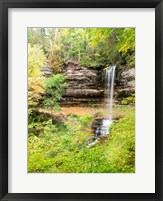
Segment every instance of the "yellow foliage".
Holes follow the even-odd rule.
[[[36,77],[41,75],[42,74],[40,70],[44,65],[46,60],[46,58],[44,54],[42,48],[41,50],[41,46],[37,45],[33,46],[32,48],[30,44],[28,46],[28,76],[31,77]]]
[[[53,50],[49,56],[49,58],[48,58],[50,62],[50,68],[52,69],[53,73],[60,73],[61,71],[62,64],[61,59],[57,52],[57,50]]]
[[[38,102],[42,99],[42,95],[45,93],[44,88],[44,84],[45,80],[41,71],[41,67],[43,67],[45,63],[46,59],[45,55],[44,55],[43,51],[40,46],[36,45],[32,47],[29,44],[28,46],[28,106],[37,106]]]
[[[32,78],[28,78],[28,105],[31,106],[37,105],[38,101],[42,99],[42,95],[45,93],[44,88],[43,88],[45,84],[44,82],[44,78],[42,77],[37,78],[37,77],[34,78],[33,76]]]

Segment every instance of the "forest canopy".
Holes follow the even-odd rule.
[[[62,64],[70,60],[77,62],[81,65],[89,67],[94,67],[107,66],[111,64],[124,65],[128,68],[134,67],[135,53],[135,28],[28,28],[28,42],[32,47],[39,44],[42,48],[43,51],[49,61],[54,73],[59,73],[61,70]]]

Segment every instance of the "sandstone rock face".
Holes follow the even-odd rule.
[[[103,90],[92,89],[88,89],[83,87],[84,88],[76,88],[78,89],[74,88],[67,88],[64,93],[64,95],[68,95],[70,97],[82,98],[86,97],[90,97],[90,98],[92,97],[97,98],[103,96]]]
[[[72,104],[93,103],[93,104],[97,103],[97,104],[103,101],[104,93],[104,83],[102,74],[103,70],[101,69],[84,67],[72,62],[68,62],[64,67],[62,72],[67,76],[67,78],[68,86],[63,93],[63,97],[62,102],[64,104]]]
[[[116,79],[115,95],[115,99],[119,102],[121,102],[121,99],[126,97],[131,96],[131,94],[135,93],[135,68],[131,68],[133,69],[129,69],[119,73],[119,74]]]
[[[135,68],[133,68],[128,70],[127,70],[121,73],[122,78],[128,80],[126,81],[133,80],[135,77]]]

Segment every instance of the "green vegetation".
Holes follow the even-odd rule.
[[[62,92],[67,85],[66,80],[66,76],[65,76],[61,74],[56,74],[51,77],[47,79],[46,78],[45,87],[46,95],[44,97],[43,105],[46,107],[54,109],[58,109],[60,108],[59,106],[59,102],[62,97]]]
[[[134,93],[132,94],[126,98],[123,98],[121,102],[122,105],[130,105],[128,104],[133,105],[135,104],[135,94]]]
[[[51,120],[45,122],[40,120],[37,124],[33,122],[30,126],[29,132],[28,153],[28,171],[32,173],[33,172],[46,173],[44,172],[57,173],[128,173],[135,172],[135,135],[134,137],[135,125],[134,108],[123,107],[119,107],[115,110],[117,115],[123,113],[124,116],[113,124],[111,128],[110,135],[106,137],[101,138],[92,148],[88,148],[88,139],[92,134],[90,131],[90,126],[94,117],[86,115],[84,116],[78,116],[70,115],[65,123],[52,124]]]

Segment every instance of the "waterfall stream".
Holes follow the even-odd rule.
[[[106,109],[109,110],[109,120],[112,121],[112,115],[113,103],[114,87],[115,71],[116,66],[111,66],[110,68],[106,69],[105,80],[105,92],[104,90],[105,98],[104,96],[105,100]]]
[[[95,128],[94,133],[95,134],[94,141],[89,144],[88,147],[90,147],[97,143],[99,137],[101,136],[105,136],[109,134],[109,129],[111,125],[113,122],[112,118],[113,104],[114,86],[115,74],[115,70],[116,66],[111,66],[106,69],[105,78],[105,82],[104,99],[104,103],[106,110],[107,113],[108,111],[108,115],[106,118],[100,119],[95,119],[94,124],[93,122],[92,128]]]
[[[106,112],[107,110],[109,114],[107,118],[103,119],[100,121],[98,126],[95,132],[95,134],[97,137],[100,136],[104,136],[108,134],[109,134],[109,128],[113,121],[112,118],[113,102],[114,88],[115,70],[116,66],[111,66],[106,69],[105,80],[105,86],[104,97],[104,101],[106,109]]]

